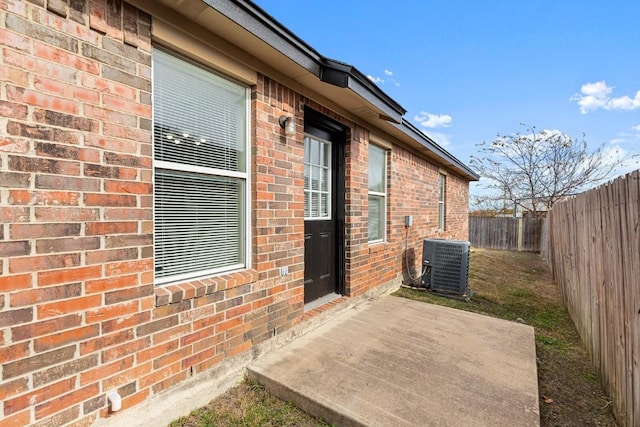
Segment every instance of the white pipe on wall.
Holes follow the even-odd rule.
[[[118,392],[116,391],[112,391],[107,394],[107,399],[111,406],[111,412],[115,412],[120,410],[122,405],[122,399]]]

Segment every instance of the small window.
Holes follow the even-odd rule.
[[[331,142],[306,135],[304,139],[304,213],[305,219],[331,219]]]
[[[163,283],[247,267],[248,252],[248,183],[247,162],[249,98],[248,88],[224,78],[204,68],[159,49],[153,49],[153,121],[154,197],[154,255],[156,283]]]
[[[368,182],[368,242],[379,242],[385,240],[386,220],[386,179],[387,175],[386,152],[387,151],[370,143],[369,147]]]
[[[446,188],[446,175],[439,173],[439,189],[438,212],[438,228],[441,232],[445,230],[445,210]]]

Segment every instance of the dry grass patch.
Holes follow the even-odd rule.
[[[292,403],[285,402],[269,394],[260,383],[246,379],[243,383],[231,389],[211,402],[207,406],[194,411],[189,415],[178,419],[172,422],[169,427],[221,427],[225,426],[244,427],[264,426],[269,427],[283,426],[310,427],[328,426],[325,423],[307,414],[299,409]]]

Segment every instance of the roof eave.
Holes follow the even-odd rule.
[[[478,174],[450,153],[440,146],[427,135],[425,134],[407,120],[403,119],[401,123],[394,126],[403,133],[419,143],[437,157],[444,163],[452,167],[465,177],[471,181],[477,181],[480,179],[480,175]]]
[[[215,28],[208,26],[214,23],[221,24],[229,40],[233,39],[233,34],[242,33],[259,40],[299,70],[318,79],[317,82],[335,87],[348,89],[351,99],[358,99],[363,108],[351,106],[349,111],[366,120],[374,127],[393,135],[405,144],[447,168],[471,181],[478,180],[479,176],[402,117],[407,111],[384,92],[364,74],[351,65],[323,56],[254,3],[248,0],[162,0],[151,3],[144,0],[129,0],[132,4],[148,12],[162,4],[168,10],[179,12],[189,19],[194,20],[215,33]],[[207,8],[225,21],[210,20],[205,24],[203,12]],[[304,74],[291,74],[291,78],[299,82],[303,82]],[[224,23],[231,23],[230,27]]]
[[[386,120],[400,123],[406,111],[403,107],[389,96],[376,85],[365,75],[353,66],[333,59],[324,58],[321,70],[320,80],[341,87],[349,88],[357,93],[367,101],[379,108],[392,114],[384,118]]]
[[[247,31],[279,51],[293,61],[315,75],[324,82],[340,87],[349,88],[365,100],[383,111],[383,119],[399,123],[406,110],[379,88],[355,67],[323,56],[258,6],[252,2],[243,0],[202,0],[209,6]]]

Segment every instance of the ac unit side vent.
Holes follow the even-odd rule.
[[[468,241],[435,239],[426,239],[423,243],[423,264],[429,267],[427,271],[423,276],[422,283],[423,287],[429,288],[433,291],[461,295],[466,295],[468,288],[468,279],[470,248],[470,244]]]

